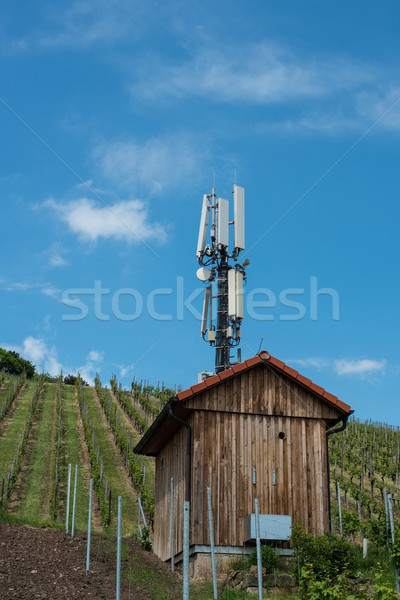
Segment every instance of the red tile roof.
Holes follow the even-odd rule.
[[[295,370],[290,367],[283,362],[272,356],[266,351],[261,351],[257,356],[250,358],[239,364],[233,366],[229,369],[211,377],[202,382],[192,386],[186,390],[182,391],[177,394],[177,400],[182,401],[209,388],[219,384],[220,382],[246,370],[261,364],[265,364],[289,377],[304,387],[309,389],[312,393],[327,402],[334,405],[345,413],[350,414],[350,406],[342,402],[335,396],[326,391],[321,387],[313,383],[311,380],[304,377]]]

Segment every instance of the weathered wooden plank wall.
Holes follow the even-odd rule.
[[[170,517],[171,501],[170,495],[171,477],[174,477],[174,496],[175,534],[174,541],[176,552],[182,551],[183,526],[183,504],[185,496],[185,468],[186,446],[186,427],[181,427],[156,458],[155,506],[154,529],[154,551],[163,561],[171,557]],[[161,469],[161,457],[165,468]]]
[[[191,544],[209,544],[207,505],[207,487],[211,486],[214,517],[215,541],[217,545],[243,545],[243,518],[254,511],[254,499],[258,496],[261,514],[290,514],[293,521],[301,520],[308,532],[321,533],[328,530],[328,505],[326,441],[326,421],[336,420],[341,412],[319,400],[308,391],[288,379],[283,379],[270,369],[261,364],[184,402],[186,406],[195,410],[188,419],[192,429],[192,471]],[[175,553],[182,552],[182,522],[185,480],[186,429],[182,427],[158,454],[156,464],[155,552],[164,560],[170,559],[170,478],[175,477]],[[253,485],[253,468],[256,468],[256,483]],[[162,456],[165,469],[160,470]],[[273,471],[277,482],[273,486]],[[285,436],[280,440],[279,433]]]
[[[272,367],[265,365],[259,365],[201,393],[185,401],[185,407],[189,408],[251,414],[293,416],[308,418],[321,418],[325,420],[333,420],[337,418],[340,412],[336,407],[320,400],[309,391],[296,382],[273,371]]]

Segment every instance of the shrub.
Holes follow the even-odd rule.
[[[292,527],[292,531],[291,540],[300,569],[307,564],[313,564],[313,572],[317,581],[326,578],[332,579],[337,575],[342,573],[347,569],[351,571],[354,567],[354,557],[351,546],[347,540],[338,536],[329,533],[322,535],[316,536],[306,533],[302,527],[301,523],[295,523]]]
[[[351,593],[350,586],[343,573],[338,576],[334,584],[329,578],[323,577],[317,578],[313,564],[307,564],[302,566],[301,571],[299,593],[300,600],[319,600],[323,598],[334,600],[355,600],[361,596],[356,596]]]
[[[383,549],[387,549],[388,535],[386,528],[386,521],[384,511],[382,508],[379,512],[378,519],[376,520],[369,519],[363,522],[363,532],[364,536],[368,538],[376,547]]]
[[[143,549],[149,552],[153,551],[152,550],[152,543],[149,530],[147,526],[142,529],[142,532],[140,544],[142,548]]]
[[[313,564],[304,565],[301,570],[299,597],[300,600],[318,600],[322,599],[337,600],[396,600],[397,594],[386,580],[379,562],[373,579],[374,587],[363,585],[357,585],[357,582],[348,578],[348,573],[345,571],[337,576],[333,581],[327,577],[316,578]]]
[[[343,532],[345,535],[350,534],[356,534],[360,529],[360,524],[358,512],[355,510],[348,511],[350,510],[342,509],[342,522]]]
[[[265,545],[261,545],[261,559],[262,565],[266,570],[266,574],[272,574],[277,567],[279,562],[279,557],[275,550],[271,546]],[[249,557],[248,565],[257,565],[257,550],[255,549]]]
[[[8,374],[20,375],[25,371],[27,378],[32,379],[36,373],[36,368],[31,362],[27,360],[22,358],[17,352],[13,351],[8,351],[3,348],[0,348],[0,370],[4,370]]]

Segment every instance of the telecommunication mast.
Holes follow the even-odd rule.
[[[241,325],[243,318],[243,285],[246,278],[245,268],[250,262],[246,259],[241,265],[238,261],[239,257],[245,246],[244,219],[244,188],[235,184],[233,188],[233,202],[234,216],[233,221],[229,221],[229,200],[216,196],[214,186],[210,195],[205,194],[203,198],[199,234],[196,254],[200,267],[197,271],[197,277],[202,281],[208,284],[205,291],[201,324],[201,335],[205,341],[215,348],[215,372],[218,373],[227,369],[231,366],[231,349],[239,345],[241,337]],[[229,225],[233,225],[233,249],[229,250]],[[217,299],[216,319],[214,319],[213,304],[213,299]],[[238,360],[240,363],[240,349],[238,349]],[[208,245],[207,243],[208,231],[210,233]]]

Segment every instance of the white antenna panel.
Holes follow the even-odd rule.
[[[208,226],[209,218],[209,212],[208,199],[207,195],[203,195],[203,200],[201,216],[199,232],[197,248],[197,252],[196,253],[197,257],[200,257],[205,248],[207,235]]]
[[[234,185],[234,247],[239,250],[244,250],[245,246],[245,220],[244,209],[244,188]]]
[[[212,329],[213,310],[212,301],[213,303],[212,294],[212,285],[208,286],[210,291],[209,296],[209,331],[213,330]]]
[[[218,209],[217,232],[217,244],[224,246],[229,246],[229,201],[220,197],[218,200]]]
[[[228,272],[228,313],[229,317],[236,317],[236,278],[235,273],[236,273],[235,269],[230,269]]]
[[[235,284],[236,292],[236,315],[237,319],[243,319],[243,276],[242,272],[235,270],[236,278]]]
[[[201,335],[204,335],[207,329],[207,323],[208,311],[210,303],[211,295],[211,286],[208,286],[205,290],[204,300],[203,304],[203,308],[201,324]]]

